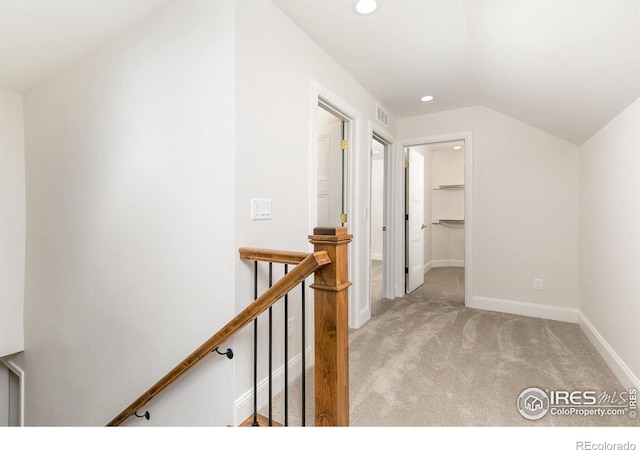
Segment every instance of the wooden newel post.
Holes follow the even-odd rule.
[[[348,280],[348,245],[352,240],[352,235],[348,235],[346,228],[314,228],[314,235],[308,237],[314,245],[314,251],[327,251],[332,263],[321,268],[315,272],[314,282],[311,286],[314,290],[315,370],[315,426],[349,426],[349,401],[348,300],[348,289],[351,284]]]

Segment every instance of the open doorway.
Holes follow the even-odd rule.
[[[358,225],[358,217],[352,211],[354,188],[353,183],[355,166],[353,149],[357,148],[357,132],[359,120],[359,113],[342,100],[318,84],[314,84],[312,94],[313,104],[311,134],[314,141],[311,147],[311,161],[310,211],[312,227],[345,227],[349,235]],[[362,307],[360,299],[364,290],[355,283],[349,287],[349,327],[358,328],[362,323],[360,319]],[[353,243],[349,252],[349,279],[353,279],[358,270],[356,265],[357,245],[357,238]]]
[[[317,218],[316,227],[343,227],[347,222],[348,184],[347,180],[348,166],[347,150],[348,150],[349,121],[345,120],[337,113],[320,103],[318,107],[317,180]]]
[[[16,364],[9,360],[0,359],[0,427],[15,426],[23,426],[24,422],[24,414],[23,410],[24,396],[23,371]]]
[[[440,138],[427,138],[403,144],[405,167],[404,211],[405,215],[404,244],[404,293],[408,294],[419,288],[434,276],[435,272],[447,272],[447,276],[456,275],[464,286],[465,303],[471,299],[472,227],[472,145],[470,133],[460,133]]]
[[[371,216],[370,225],[370,245],[371,249],[370,272],[370,306],[371,310],[384,297],[385,289],[385,260],[386,210],[385,193],[387,192],[386,159],[389,144],[374,132],[371,143],[371,163],[370,212]]]

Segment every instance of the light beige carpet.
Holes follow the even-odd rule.
[[[537,387],[543,390],[592,390],[613,394],[625,390],[576,324],[471,309],[464,306],[464,270],[455,268],[439,268],[429,271],[423,286],[404,299],[384,300],[375,303],[372,319],[360,329],[350,332],[350,424],[354,426],[639,426],[640,419],[631,420],[628,416],[616,417],[553,416],[549,414],[537,421],[528,420],[521,416],[516,406],[518,397],[525,388]],[[299,389],[297,385],[290,390],[290,425],[300,425],[299,399],[295,398]],[[307,392],[307,426],[312,425],[313,395]],[[274,418],[282,417],[281,399],[275,398]],[[310,371],[307,383],[313,390],[313,375]]]

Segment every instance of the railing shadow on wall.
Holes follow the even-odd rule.
[[[348,244],[353,240],[345,228],[316,228],[309,239],[314,246],[314,253],[305,253],[246,248],[239,249],[241,259],[254,263],[254,301],[109,422],[106,426],[118,426],[132,416],[151,418],[150,412],[138,413],[146,404],[210,354],[216,352],[232,357],[232,352],[219,352],[219,347],[248,325],[254,324],[254,355],[252,368],[254,376],[254,414],[244,423],[253,426],[266,425],[270,426],[277,425],[272,418],[272,354],[268,355],[269,401],[267,417],[259,416],[257,400],[258,346],[257,319],[266,313],[269,326],[269,353],[272,349],[273,305],[281,299],[284,303],[285,317],[288,317],[288,295],[296,286],[302,285],[302,303],[300,307],[304,316],[306,309],[305,288],[303,284],[308,277],[314,275],[314,283],[310,286],[314,291],[314,342],[315,426],[349,426],[348,323],[348,289],[351,284],[348,280]],[[269,288],[258,296],[258,262],[269,263]],[[272,279],[273,264],[285,264],[285,275],[274,283]],[[287,393],[288,389],[288,364],[285,364],[285,425],[288,425]],[[285,361],[288,361],[288,340],[286,336],[288,323],[285,318],[284,325]],[[303,339],[302,350],[302,377],[304,377],[305,365],[304,356],[306,343]],[[306,319],[303,315],[301,320],[304,327]],[[288,265],[296,266],[289,271]],[[303,426],[305,412],[303,407]]]

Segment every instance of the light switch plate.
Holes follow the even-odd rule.
[[[271,209],[271,199],[251,199],[251,216],[252,220],[272,220]]]

